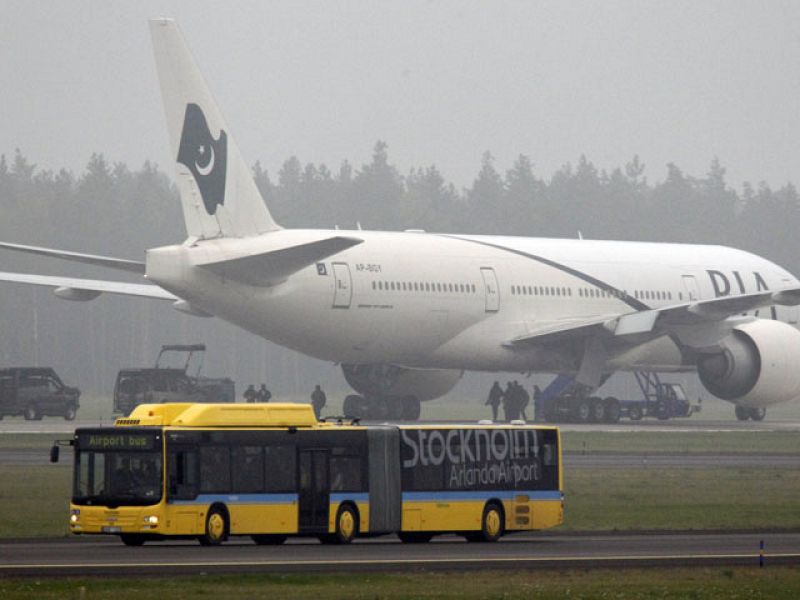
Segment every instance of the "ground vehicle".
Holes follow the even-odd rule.
[[[0,369],[0,419],[7,415],[23,415],[26,420],[38,420],[45,416],[62,416],[67,420],[74,420],[79,406],[80,391],[76,388],[66,386],[52,368],[46,367],[24,367]]]
[[[572,421],[577,422],[596,422],[617,423],[623,416],[636,421],[648,416],[664,420],[690,416],[701,411],[701,404],[691,404],[680,384],[662,382],[658,374],[649,372],[633,372],[642,394],[642,399],[620,399],[613,397],[588,396],[572,377],[558,376],[541,394],[540,400],[545,420],[552,422]]]
[[[348,543],[356,536],[398,533],[404,542],[424,542],[441,532],[458,532],[473,540],[496,541],[504,532],[548,528],[563,522],[563,503],[559,429],[526,425],[361,425],[356,422],[318,422],[309,404],[269,404],[181,404],[141,405],[127,418],[118,418],[114,428],[79,428],[75,433],[74,493],[70,507],[70,530],[76,534],[117,534],[127,545],[139,545],[148,540],[176,537],[197,538],[203,544],[220,544],[230,535],[249,535],[259,544],[282,543],[288,535],[318,536],[323,542]]]
[[[230,378],[208,378],[199,375],[206,347],[202,343],[193,345],[163,345],[153,368],[125,369],[119,371],[115,385],[113,400],[113,409],[115,413],[128,414],[137,406],[144,403],[186,402],[235,402],[235,386]],[[163,366],[167,358],[174,353],[187,355],[181,367],[170,368]],[[200,356],[194,376],[188,374],[190,364],[194,356]]]

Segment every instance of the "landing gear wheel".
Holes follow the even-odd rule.
[[[76,417],[77,411],[75,407],[73,406],[69,406],[65,411],[64,415],[64,419],[68,421],[73,421]]]
[[[642,409],[638,406],[631,406],[628,411],[628,416],[630,420],[634,421],[638,421],[642,419],[643,415]]]
[[[358,395],[350,395],[345,398],[343,405],[343,412],[346,417],[351,418],[357,418],[362,419],[367,417],[368,413],[368,404],[366,399]]]
[[[621,408],[619,400],[613,397],[607,397],[604,402],[604,415],[603,422],[614,424],[619,422],[621,414]]]
[[[402,543],[412,544],[415,543],[425,543],[430,542],[434,535],[433,533],[425,532],[399,532],[397,535]]]
[[[742,421],[747,421],[750,417],[750,410],[744,407],[740,406],[735,406],[735,413],[737,420]]]
[[[418,398],[414,396],[406,396],[401,399],[402,407],[402,420],[415,421],[419,419],[421,412],[421,404]]]
[[[127,546],[132,547],[136,547],[141,546],[145,543],[146,539],[144,535],[138,534],[121,534],[120,537],[121,541]]]
[[[224,510],[218,507],[214,507],[208,513],[206,521],[205,534],[198,538],[201,545],[206,546],[213,546],[222,544],[228,538],[228,517]]]
[[[282,544],[286,541],[287,537],[286,535],[267,534],[259,534],[257,535],[252,535],[251,537],[255,544],[260,545],[278,545]]]
[[[389,398],[385,400],[386,406],[387,418],[390,420],[401,420],[403,417],[403,407],[402,402],[400,398]]]
[[[589,421],[593,423],[598,423],[603,422],[605,414],[605,408],[602,399],[598,397],[591,397],[589,400],[590,406],[590,410]]]
[[[471,533],[466,536],[467,540],[471,542],[496,542],[504,534],[504,516],[503,509],[498,505],[494,503],[489,503],[484,509],[482,520],[481,532]]]
[[[750,418],[754,421],[758,421],[758,422],[762,421],[765,417],[766,413],[766,408],[760,407],[750,409]]]
[[[23,415],[24,415],[24,419],[29,421],[34,420],[38,420],[41,418],[37,410],[34,406],[29,406],[25,408]]]
[[[591,408],[590,404],[588,400],[580,400],[575,407],[574,414],[575,420],[581,423],[586,423],[589,421],[591,414]]]
[[[354,508],[348,505],[345,505],[339,508],[336,519],[336,531],[332,534],[320,536],[320,541],[325,544],[350,544],[358,533],[358,517]]]

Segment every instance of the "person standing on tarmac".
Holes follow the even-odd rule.
[[[525,421],[529,420],[526,415],[525,410],[528,405],[530,401],[530,396],[525,388],[521,385],[518,386],[519,402],[519,410],[521,414],[521,418]]]
[[[533,416],[535,422],[540,422],[544,420],[544,417],[541,394],[542,395],[541,389],[538,385],[534,385],[533,390],[533,394],[534,412]]]
[[[325,393],[321,388],[320,384],[317,384],[311,394],[311,403],[315,414],[317,419],[319,419],[323,408],[326,404],[327,399]]]
[[[508,381],[502,399],[502,403],[504,414],[504,420],[509,421],[513,418],[515,398],[514,399],[515,391],[512,381]]]
[[[247,403],[252,403],[256,402],[257,396],[258,395],[255,389],[253,384],[250,384],[246,390],[243,395],[244,398]]]
[[[498,416],[498,410],[504,395],[498,381],[495,381],[491,388],[485,405],[490,406],[492,411],[492,420],[497,422]]]
[[[265,383],[262,383],[257,393],[257,401],[265,403],[271,399],[272,395],[270,391],[266,387]]]

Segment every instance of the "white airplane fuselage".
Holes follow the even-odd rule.
[[[763,258],[740,250],[720,246],[395,232],[308,230],[282,230],[251,238],[208,240],[150,250],[147,257],[147,278],[186,300],[194,307],[219,317],[281,345],[323,360],[341,363],[388,363],[409,367],[493,371],[567,372],[575,369],[574,357],[549,349],[510,349],[506,342],[562,322],[624,314],[699,300],[795,286],[799,281],[786,270]],[[352,233],[364,242],[303,270],[272,286],[251,286],[214,274],[195,263],[266,252],[271,250]],[[684,363],[679,348],[665,336],[609,358],[608,370],[681,370],[695,367]],[[764,308],[759,316],[797,325],[798,306]]]

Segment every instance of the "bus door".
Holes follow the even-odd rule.
[[[311,450],[300,450],[299,458],[299,532],[328,532],[330,496],[329,475],[329,452],[325,450],[315,449]]]

